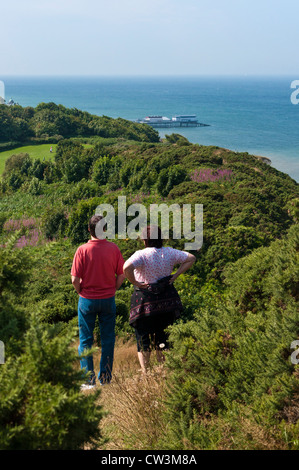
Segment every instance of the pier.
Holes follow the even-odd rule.
[[[170,118],[163,116],[149,116],[145,118],[134,121],[137,123],[147,124],[155,128],[180,128],[193,127],[191,128],[198,127],[206,127],[210,125],[208,124],[198,122],[196,115],[180,115]]]
[[[205,127],[210,126],[209,124],[199,123],[180,123],[172,122],[172,121],[167,123],[165,122],[157,123],[153,123],[137,121],[138,122],[144,123],[156,128],[173,128],[192,127]]]

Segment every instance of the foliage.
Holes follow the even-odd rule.
[[[239,423],[232,438],[242,439],[244,448],[251,448],[250,438],[240,426],[241,416],[250,416],[249,423],[257,428],[262,423],[264,436],[268,434],[276,445],[286,445],[289,449],[297,448],[297,429],[293,414],[299,385],[298,366],[292,364],[290,358],[292,341],[299,337],[299,319],[297,306],[299,287],[298,280],[299,252],[298,225],[294,225],[284,239],[273,241],[269,247],[261,247],[248,256],[224,269],[224,281],[227,288],[224,295],[204,300],[195,312],[194,320],[172,327],[171,337],[174,351],[168,357],[168,364],[173,373],[171,378],[168,413],[171,424],[170,434],[165,439],[171,439],[173,448],[181,448],[186,441],[190,447],[209,449],[222,446],[224,436],[217,432],[216,417],[223,426],[223,420],[232,425],[232,417]],[[266,442],[256,440],[255,448],[266,448]],[[283,444],[285,430],[289,437],[288,442]]]
[[[13,248],[21,231],[17,231],[7,242],[5,247],[0,250],[0,337],[5,345],[6,353],[8,355],[17,353],[20,348],[20,342],[27,325],[26,313],[19,303],[20,294],[24,291],[24,285],[27,273],[31,265],[30,261],[23,251],[18,251]]]
[[[187,175],[186,171],[184,169],[181,165],[174,165],[169,168],[165,168],[160,172],[157,183],[157,189],[159,193],[163,196],[167,196],[173,187],[181,183],[186,179]]]
[[[74,136],[78,136],[87,137],[91,136],[114,137],[122,137],[137,141],[154,142],[159,142],[159,136],[157,132],[149,126],[135,123],[120,118],[114,119],[104,116],[100,117],[77,109],[69,109],[54,103],[41,103],[35,108],[30,107],[24,108],[18,105],[9,107],[10,106],[0,105],[0,142],[18,141],[21,142],[35,137],[40,138],[55,137],[60,136],[68,138]]]
[[[190,143],[187,138],[179,134],[174,133],[170,135],[165,135],[165,137],[166,141],[170,143],[179,145],[181,146],[186,145],[190,145]]]
[[[54,239],[62,237],[65,234],[67,225],[67,215],[63,208],[53,208],[45,215],[43,221],[42,220],[43,226],[44,234],[47,239]]]
[[[101,408],[94,402],[98,394],[84,396],[80,391],[80,385],[83,381],[81,373],[74,366],[76,355],[70,344],[74,338],[74,332],[70,331],[61,337],[58,333],[57,326],[44,326],[32,315],[30,319],[31,324],[24,338],[23,353],[17,358],[10,357],[0,371],[1,380],[0,421],[0,449],[5,450],[73,450],[82,449],[85,441],[93,445],[98,444],[100,436],[99,422],[102,417]]]
[[[164,448],[182,449],[247,448],[298,448],[298,367],[290,362],[290,343],[298,337],[298,184],[289,177],[247,153],[238,153],[212,146],[193,145],[177,133],[160,142],[158,134],[150,127],[104,116],[100,117],[52,103],[42,103],[35,108],[0,106],[0,138],[13,148],[18,140],[35,139],[34,143],[57,142],[54,155],[39,154],[37,144],[34,158],[28,155],[25,147],[7,158],[1,183],[0,252],[0,339],[5,342],[7,362],[1,367],[0,448],[74,449],[99,438],[98,425],[102,411],[94,406],[96,397],[79,395],[78,390],[82,377],[78,375],[74,351],[69,346],[76,337],[72,325],[76,323],[78,297],[70,281],[71,261],[78,246],[89,239],[88,221],[100,204],[111,204],[115,209],[117,233],[118,223],[118,196],[127,196],[127,204],[142,203],[149,213],[151,204],[178,204],[203,205],[204,227],[203,247],[195,253],[197,261],[188,272],[175,281],[184,306],[183,316],[171,329],[172,349],[167,358],[169,396],[166,401],[167,434],[159,440]],[[127,279],[116,294],[117,315],[116,333],[124,339],[133,335],[128,318],[132,287]],[[120,239],[115,239],[125,259],[143,246],[139,240]],[[169,246],[184,250],[185,237],[172,241],[173,223],[171,219]]]
[[[94,214],[97,207],[102,202],[102,198],[95,197],[87,200],[80,201],[76,209],[71,214],[69,220],[69,235],[73,243],[77,244],[87,242],[89,238],[88,225],[89,220]]]
[[[78,359],[72,346],[76,333],[72,328],[61,335],[59,324],[50,325],[41,321],[38,315],[33,312],[32,300],[28,299],[28,286],[32,283],[31,274],[33,266],[26,250],[14,249],[17,233],[0,252],[1,261],[0,288],[1,303],[0,312],[0,336],[5,346],[5,364],[0,367],[1,388],[0,393],[0,449],[5,450],[50,450],[55,449],[62,450],[81,449],[86,442],[97,446],[100,438],[99,423],[102,417],[101,407],[96,404],[98,393],[86,397],[80,393],[80,384],[86,379],[76,366]]]

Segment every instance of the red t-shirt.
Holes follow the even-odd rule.
[[[120,251],[117,245],[105,239],[101,240],[90,240],[85,244],[78,247],[74,257],[71,271],[71,275],[81,279],[81,283],[80,296],[85,298],[92,299],[109,298],[115,296],[116,275],[123,274],[123,268],[124,260]]]

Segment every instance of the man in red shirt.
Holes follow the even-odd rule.
[[[101,385],[111,382],[115,339],[115,318],[116,314],[115,297],[115,292],[121,285],[125,277],[123,273],[124,260],[117,245],[105,239],[97,239],[96,234],[96,227],[102,218],[101,216],[94,216],[90,219],[88,229],[92,238],[85,244],[79,246],[74,257],[71,271],[72,283],[79,296],[78,308],[79,342],[78,352],[80,356],[93,346],[93,335],[97,314],[99,319],[101,346],[100,370],[98,375],[98,379]],[[89,377],[87,387],[95,387],[95,376],[92,355],[80,359],[81,368],[87,370]]]

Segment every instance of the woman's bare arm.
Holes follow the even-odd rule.
[[[124,268],[123,269],[125,277],[134,285],[140,288],[144,288],[148,286],[148,284],[142,283],[137,281],[135,277],[134,270],[134,265],[128,261],[127,260],[124,264]]]
[[[190,269],[196,260],[196,257],[193,255],[189,253],[187,258],[186,261],[181,264],[176,272],[172,277],[169,282],[171,285],[178,277],[178,276]]]

